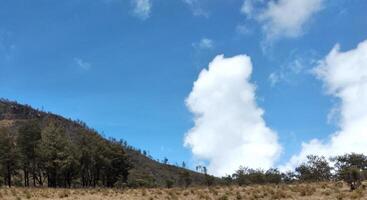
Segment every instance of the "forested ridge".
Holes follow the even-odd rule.
[[[0,98],[0,185],[64,187],[151,187],[160,186],[199,185],[205,183],[205,175],[188,170],[178,166],[170,165],[166,159],[161,163],[155,160],[145,152],[128,145],[126,141],[103,137],[95,130],[88,127],[83,121],[67,119],[51,113],[38,110],[26,105]]]

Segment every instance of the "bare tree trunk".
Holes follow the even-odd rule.
[[[29,187],[29,173],[26,166],[25,165],[23,169],[24,175],[24,185],[25,187]]]
[[[7,166],[7,182],[9,189],[11,186],[11,172],[9,164]]]

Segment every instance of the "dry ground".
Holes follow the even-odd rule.
[[[180,199],[187,200],[201,199],[206,200],[235,200],[239,199],[248,200],[262,199],[266,200],[281,199],[320,200],[324,200],[363,199],[367,199],[367,190],[361,189],[350,192],[345,184],[339,183],[320,183],[316,184],[312,184],[274,185],[239,187],[236,186],[224,187],[215,186],[208,188],[196,188],[150,189],[71,189],[27,188],[0,188],[0,200],[17,200],[26,199],[43,200],[47,199],[80,200],[153,200],[157,199],[172,200]]]

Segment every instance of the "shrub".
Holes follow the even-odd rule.
[[[219,196],[218,200],[228,200],[229,199],[227,195],[224,195],[220,197]]]
[[[172,188],[175,182],[176,181],[170,180],[172,179],[167,179],[165,182],[167,188]]]
[[[128,187],[135,188],[139,188],[144,187],[148,188],[149,187],[154,187],[155,185],[154,181],[149,179],[135,179],[137,180],[132,180],[128,182]]]
[[[362,174],[360,169],[356,167],[351,167],[347,169],[342,173],[343,180],[347,183],[349,184],[351,191],[358,189],[361,184],[362,178]]]

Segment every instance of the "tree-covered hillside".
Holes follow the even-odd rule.
[[[200,185],[206,183],[207,176],[179,167],[158,162],[140,151],[128,145],[125,141],[102,137],[97,131],[88,127],[85,123],[64,118],[54,114],[34,109],[32,107],[3,99],[0,99],[0,184],[24,186],[74,187],[104,187],[127,186],[134,187],[175,186]]]

